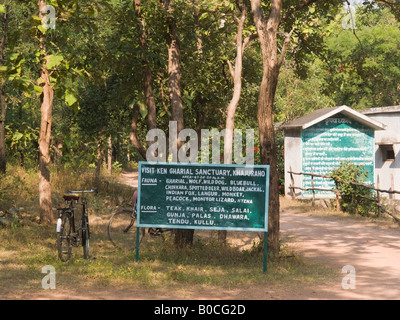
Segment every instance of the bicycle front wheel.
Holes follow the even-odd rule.
[[[126,251],[134,251],[136,246],[137,232],[136,215],[129,210],[121,210],[114,214],[111,218],[108,225],[108,235],[109,239],[114,246],[119,249]],[[144,233],[144,228],[140,229],[139,240],[139,244],[143,237]]]
[[[68,261],[71,257],[72,253],[72,238],[71,234],[72,230],[72,213],[67,211],[62,214],[61,218],[61,223],[60,228],[57,232],[57,242],[58,256],[60,260],[64,262]]]

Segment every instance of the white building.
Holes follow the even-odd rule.
[[[296,196],[309,199],[313,192],[305,190],[312,186],[321,189],[315,193],[317,198],[328,198],[336,196],[332,191],[323,191],[323,189],[334,189],[334,184],[332,180],[319,177],[313,179],[308,175],[292,175],[287,171],[311,173],[322,175],[328,175],[343,161],[349,160],[356,164],[364,166],[369,174],[368,183],[376,183],[376,175],[375,170],[376,154],[375,137],[380,131],[385,129],[385,125],[381,121],[358,112],[346,106],[319,109],[282,126],[285,134],[284,148],[285,152],[285,195],[292,196],[292,186],[300,187],[304,190],[296,189]],[[400,131],[398,131],[396,141],[400,141]],[[386,186],[381,176],[381,188]],[[397,118],[397,125],[400,129],[400,118]],[[389,150],[387,156],[391,155]]]
[[[375,185],[381,189],[386,190],[400,190],[400,106],[392,106],[390,107],[386,107],[366,109],[362,113],[372,119],[384,124],[386,126],[385,130],[376,131],[375,136]],[[394,199],[400,199],[400,195],[396,194],[388,197]]]

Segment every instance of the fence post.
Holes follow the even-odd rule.
[[[312,195],[312,207],[316,206],[315,205],[315,197],[314,182],[313,168],[311,166],[311,179]]]
[[[336,209],[339,213],[340,211],[340,203],[339,199],[340,195],[338,188],[338,182],[335,180],[334,179],[335,185],[335,192],[334,190],[336,197]]]
[[[379,193],[380,185],[380,179],[378,174],[377,177],[377,201],[378,207],[377,214],[379,218],[381,214],[381,210],[380,195],[380,191]]]
[[[293,175],[292,171],[292,167],[290,165],[290,174],[292,186],[292,200],[295,200],[296,198],[295,191],[294,186],[295,188],[295,184]]]
[[[335,190],[336,200],[336,205],[337,211],[340,211],[340,202],[339,200],[340,194],[338,190],[338,189]]]

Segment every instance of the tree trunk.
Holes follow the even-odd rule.
[[[142,50],[143,59],[142,60],[142,73],[144,93],[145,97],[145,101],[148,113],[147,114],[147,129],[149,130],[153,129],[157,127],[156,120],[156,105],[152,87],[152,73],[150,68],[148,59],[146,59],[147,53],[147,41],[145,25],[145,21],[141,14],[141,0],[134,0],[135,13],[138,19],[140,19],[141,25],[140,46]]]
[[[136,106],[134,106],[134,110],[131,125],[131,130],[130,139],[132,143],[132,144],[138,151],[142,158],[146,160],[146,151],[145,149],[139,140],[137,133],[137,123],[139,115],[139,108]]]
[[[6,106],[7,108],[6,101],[5,86],[1,85],[0,90],[0,103],[1,107],[0,120],[0,175],[1,173],[5,174],[6,172],[6,149],[5,132],[6,110]]]
[[[0,173],[6,174],[6,153],[5,132],[6,110],[7,107],[6,102],[5,83],[5,79],[1,79],[0,88]],[[5,54],[4,54],[6,38],[7,28],[7,22],[6,24],[7,16],[7,6],[5,6],[5,12],[1,15],[2,35],[0,41],[0,66],[3,66]]]
[[[233,137],[235,113],[240,100],[242,85],[242,66],[244,47],[243,40],[243,31],[246,18],[246,5],[245,0],[238,5],[241,14],[238,23],[236,38],[236,56],[234,70],[229,60],[228,61],[229,67],[234,83],[233,93],[232,98],[227,108],[224,143],[224,164],[232,164]],[[218,233],[218,240],[226,244],[227,230],[220,230]]]
[[[100,182],[101,169],[102,157],[102,140],[99,132],[97,139],[97,155],[96,162],[95,179],[95,183],[96,187],[98,187]]]
[[[272,0],[269,18],[265,21],[261,6],[261,0],[251,0],[252,11],[257,32],[259,38],[263,64],[263,74],[258,101],[258,115],[259,134],[261,158],[262,163],[270,165],[269,213],[268,230],[268,246],[271,252],[275,254],[279,252],[279,207],[278,176],[275,137],[274,133],[273,112],[273,104],[278,80],[280,64],[278,58],[277,34],[280,21],[280,16],[282,9],[282,0]]]
[[[43,34],[40,34],[40,38],[39,38],[41,50],[45,53],[46,60],[41,64],[40,74],[42,81],[41,108],[41,121],[39,141],[39,188],[40,210],[40,219],[42,223],[48,224],[53,222],[51,191],[50,176],[50,146],[52,117],[52,111],[54,92],[50,82],[50,76],[46,65],[48,61],[48,57],[46,51],[46,47],[44,43]],[[41,12],[43,7],[46,6],[46,2],[40,0],[38,4],[39,8],[39,17],[42,18],[43,16]]]
[[[144,19],[141,13],[141,0],[134,0],[133,3],[136,17],[140,20],[139,30],[140,34],[140,46],[142,50],[142,72],[143,86],[145,98],[145,102],[147,109],[147,129],[149,130],[153,129],[157,127],[156,120],[156,105],[152,87],[152,73],[149,65],[149,61],[146,59],[147,51],[147,41],[145,29],[146,24]],[[131,123],[131,130],[130,139],[132,144],[136,149],[142,157],[142,158],[146,160],[146,150],[143,146],[139,139],[137,131],[137,123],[139,119],[139,111],[135,105],[135,108]]]
[[[244,2],[240,6],[241,16],[239,20],[237,31],[236,40],[236,52],[235,66],[233,70],[231,63],[228,61],[230,71],[234,82],[233,95],[231,100],[227,108],[225,131],[224,144],[224,164],[232,164],[232,158],[233,136],[235,113],[240,100],[242,85],[242,64],[244,48],[243,41],[242,42],[243,34],[243,30],[246,17],[246,6]]]
[[[152,75],[151,70],[148,64],[148,61],[144,61],[142,62],[143,66],[143,70],[142,71],[143,75],[143,79],[145,98],[148,113],[147,114],[147,129],[149,130],[154,129],[157,127],[156,120],[156,108],[155,99],[153,94],[152,83]]]
[[[170,38],[168,52],[168,85],[170,102],[171,106],[172,120],[177,122],[177,133],[184,129],[183,108],[181,96],[181,92],[180,88],[181,84],[181,73],[180,66],[181,62],[179,37],[176,33],[175,22],[173,17],[169,17],[169,34]],[[173,159],[176,161],[179,159]]]
[[[108,138],[108,142],[107,157],[107,166],[108,174],[112,175],[112,143],[112,139],[111,134]]]
[[[41,211],[40,216],[41,222],[46,223],[50,223],[53,221],[51,193],[50,174],[50,153],[49,151],[51,135],[52,113],[53,93],[53,89],[50,84],[48,71],[44,63],[41,72],[41,78],[45,81],[44,83],[41,101],[41,122],[39,142],[39,184],[40,206]]]
[[[173,7],[169,0],[165,0],[165,9],[168,14],[168,27],[169,31],[168,35],[169,39],[168,56],[168,86],[172,115],[171,120],[177,122],[177,133],[184,129],[183,108],[181,97],[181,67],[180,44],[179,37],[176,30],[176,24]],[[194,229],[175,229],[175,235],[174,242],[177,247],[182,247],[189,244],[189,245],[193,243]],[[173,137],[173,147],[177,145],[177,151],[183,143],[180,141],[176,141],[177,137]],[[172,157],[172,162],[177,162],[177,152],[173,152]]]

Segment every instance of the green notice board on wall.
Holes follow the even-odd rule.
[[[268,226],[269,166],[257,165],[252,166],[232,165],[202,164],[176,163],[159,163],[139,162],[138,191],[138,227],[149,227],[199,229],[232,230],[261,231],[267,232]]]
[[[323,175],[329,175],[343,161],[350,161],[357,165],[363,165],[369,175],[367,183],[374,183],[374,130],[352,119],[341,114],[337,114],[314,125],[302,131],[302,168],[303,172],[313,173]],[[318,177],[314,177],[313,182],[315,188],[334,189],[334,183],[332,180]],[[311,188],[312,185],[310,176],[303,176],[303,188]],[[327,191],[316,191],[316,194],[321,195],[332,196],[334,193]],[[311,196],[313,191],[303,191],[301,196]]]

